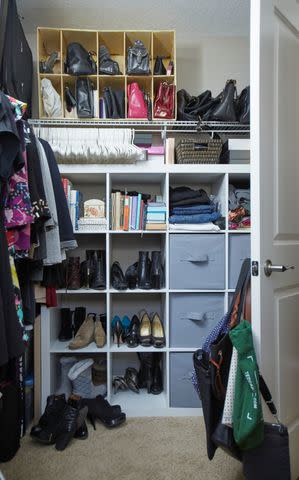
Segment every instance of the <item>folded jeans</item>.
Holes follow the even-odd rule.
[[[171,215],[169,218],[169,223],[174,224],[174,223],[183,224],[198,224],[202,223],[213,222],[219,219],[221,215],[218,211],[210,214],[204,214],[182,215]]]

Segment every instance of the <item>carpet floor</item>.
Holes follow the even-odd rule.
[[[56,451],[54,446],[44,446],[36,443],[27,435],[22,441],[21,448],[14,459],[9,463],[0,465],[0,469],[4,475],[6,480],[143,480],[242,480],[241,467],[239,463],[218,450],[213,461],[209,461],[206,456],[204,427],[202,419],[190,417],[172,417],[156,418],[130,418],[125,425],[117,429],[108,430],[97,422],[97,430],[89,429],[89,436],[87,440],[73,440],[66,450],[62,452]]]

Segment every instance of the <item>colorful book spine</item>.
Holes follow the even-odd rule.
[[[124,197],[124,216],[123,229],[126,231],[130,230],[129,229],[130,213],[129,208],[129,197],[130,196],[126,195]]]
[[[133,196],[132,199],[132,230],[136,230],[137,212],[138,198],[137,196]]]
[[[115,230],[120,230],[120,226],[121,208],[121,194],[120,192],[116,192],[115,195]]]
[[[141,200],[142,196],[140,192],[138,195],[137,206],[136,224],[136,230],[140,229],[139,228],[140,218]]]
[[[139,226],[139,230],[142,230],[143,224],[143,217],[144,205],[144,201],[142,200],[141,199],[140,210]]]

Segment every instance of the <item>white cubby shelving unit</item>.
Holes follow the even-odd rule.
[[[164,163],[164,155],[131,165],[59,165],[61,174],[71,180],[75,187],[84,192],[86,198],[106,198],[107,229],[98,233],[77,233],[78,249],[69,253],[74,256],[80,255],[83,260],[85,249],[106,249],[106,290],[78,290],[72,291],[58,290],[59,307],[85,306],[87,311],[107,314],[107,342],[104,348],[98,349],[94,343],[83,349],[75,351],[68,350],[68,342],[59,342],[58,333],[60,324],[59,309],[42,307],[42,400],[43,408],[48,394],[55,392],[59,379],[59,359],[61,355],[105,357],[107,362],[107,398],[113,404],[120,404],[128,416],[180,416],[201,414],[200,403],[191,385],[192,354],[202,343],[202,337],[189,335],[177,335],[175,316],[180,304],[192,311],[193,303],[199,299],[215,306],[215,312],[209,313],[214,324],[226,310],[233,291],[236,274],[229,249],[234,248],[237,258],[237,267],[248,253],[246,249],[250,248],[250,230],[230,231],[228,227],[228,200],[230,183],[241,186],[250,185],[250,164],[168,165]],[[110,226],[110,194],[113,187],[162,195],[169,209],[169,188],[181,185],[203,188],[210,194],[217,195],[222,215],[226,218],[225,229],[218,232],[176,231],[170,230],[168,223],[166,231],[111,231]],[[172,237],[186,234],[198,239],[206,235],[220,236],[224,246],[224,272],[222,288],[196,288],[196,285],[189,288],[172,288],[170,250]],[[164,323],[166,336],[166,347],[161,349],[138,347],[130,350],[126,345],[116,346],[111,336],[111,320],[115,314],[132,316],[143,309],[152,312],[157,311]],[[160,290],[134,290],[118,291],[112,288],[110,282],[110,268],[113,261],[118,260],[124,270],[138,259],[138,250],[161,250],[165,265],[165,287]],[[148,394],[142,389],[139,394],[128,391],[114,393],[112,387],[112,375],[123,374],[128,366],[140,367],[136,352],[162,352],[164,391],[159,395]],[[250,149],[250,139],[240,142],[240,138],[231,138],[230,149]],[[196,322],[188,322],[183,328],[195,328]],[[164,127],[156,128],[159,136]],[[181,391],[177,395],[176,388]],[[184,391],[185,398],[181,398]]]

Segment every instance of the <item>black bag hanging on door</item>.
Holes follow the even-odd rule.
[[[32,87],[33,67],[32,53],[25,36],[21,22],[17,11],[16,0],[10,0],[7,10],[4,43],[3,48],[2,60],[0,67],[0,88],[7,94],[28,104],[27,112],[28,116],[31,116]],[[0,10],[1,18],[5,11],[1,9],[5,7],[6,0],[4,0],[3,6]],[[3,24],[3,19],[1,19],[1,29]],[[4,35],[0,35],[1,41]]]

